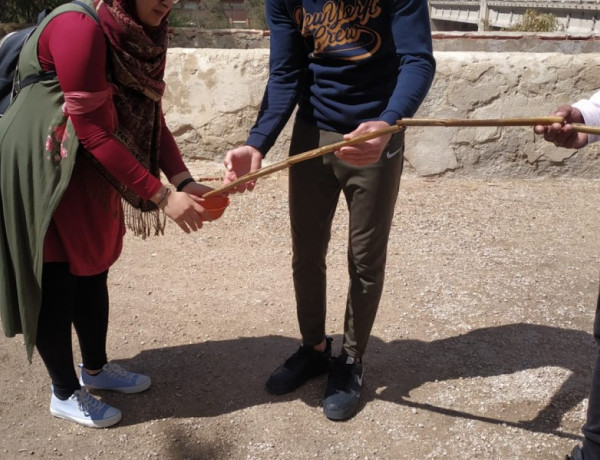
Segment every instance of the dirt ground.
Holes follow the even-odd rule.
[[[275,398],[264,391],[265,378],[299,343],[290,271],[290,246],[287,215],[287,171],[262,178],[255,192],[234,196],[224,217],[187,236],[171,223],[164,236],[143,240],[128,236],[122,257],[110,272],[112,309],[109,336],[109,357],[128,368],[151,375],[152,389],[138,395],[95,393],[123,411],[123,422],[112,428],[95,430],[54,418],[49,413],[49,382],[38,355],[28,365],[21,338],[0,338],[0,458],[131,459],[562,459],[578,441],[585,414],[595,348],[591,333],[600,270],[600,180],[546,179],[488,181],[468,179],[426,179],[404,174],[389,249],[387,283],[365,360],[364,394],[358,415],[346,422],[331,422],[324,417],[320,406],[326,377],[318,378],[290,395]],[[346,212],[342,202],[336,216],[329,258],[329,300],[328,331],[334,338],[334,351],[340,348],[346,286]],[[215,173],[215,164],[194,164],[198,176]]]

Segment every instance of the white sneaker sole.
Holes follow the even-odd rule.
[[[51,407],[49,412],[55,417],[71,421],[79,424],[85,426],[95,428],[105,428],[114,425],[120,421],[122,417],[122,413],[119,411],[118,413],[111,417],[100,420],[93,420],[85,418],[75,417],[74,416],[55,409]]]
[[[91,384],[87,384],[80,378],[80,385],[85,388],[89,390],[97,390],[112,391],[129,394],[138,393],[142,392],[148,389],[151,385],[151,380],[149,379],[135,386],[107,388],[108,387],[95,386]]]

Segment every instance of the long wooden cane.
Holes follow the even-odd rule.
[[[557,123],[564,124],[564,118],[556,116],[516,118],[490,119],[421,119],[409,118],[398,120],[395,125],[384,128],[347,140],[340,141],[292,156],[282,161],[249,173],[230,183],[221,186],[202,195],[208,197],[226,192],[244,183],[287,168],[296,163],[321,156],[339,149],[342,147],[356,144],[387,134],[392,134],[403,130],[408,126],[434,126],[457,127],[483,127],[506,126],[524,126],[547,125]],[[572,128],[578,132],[594,134],[600,134],[600,127],[593,127],[581,124],[571,124]]]
[[[584,133],[591,134],[600,135],[600,127],[596,126],[590,126],[583,124],[576,123],[572,123],[571,126],[574,131]]]
[[[508,126],[524,126],[547,125],[564,122],[564,118],[556,116],[547,116],[545,117],[507,118],[481,119],[425,119],[413,118],[399,119],[396,123],[402,126],[434,126],[457,127],[485,127]]]
[[[397,124],[384,128],[347,140],[341,141],[301,153],[290,157],[282,161],[249,173],[232,182],[215,189],[204,194],[203,197],[208,197],[225,192],[234,188],[239,185],[289,167],[296,163],[321,156],[334,151],[342,147],[356,144],[387,134],[399,132],[405,128]]]
[[[515,118],[493,119],[419,119],[411,118],[398,120],[396,123],[402,126],[434,126],[457,127],[478,127],[511,126],[524,126],[547,125],[557,123],[564,124],[564,118],[557,116],[549,116],[545,117]],[[577,123],[572,123],[571,126],[574,131],[583,133],[594,134],[600,134],[600,127],[593,126]]]

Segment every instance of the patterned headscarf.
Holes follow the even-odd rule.
[[[164,74],[168,40],[168,29],[166,17],[157,28],[142,25],[136,17],[134,0],[93,0],[104,33],[109,43],[109,77],[117,89],[114,100],[119,122],[116,136],[148,171],[156,177],[160,177],[159,161],[161,122],[161,99],[165,89]],[[105,171],[101,172],[134,209],[125,209],[129,227],[137,234],[148,235],[153,226],[155,233],[162,232],[164,225],[164,215],[161,219],[154,202],[144,200]]]
[[[166,18],[158,27],[150,27],[142,25],[136,17],[134,0],[93,0],[95,4],[102,27],[111,45],[112,51],[114,77],[117,83],[143,93],[152,100],[159,101],[163,94],[165,86],[163,79],[165,67],[168,41],[168,30]]]

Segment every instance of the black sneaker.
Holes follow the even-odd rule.
[[[363,373],[363,367],[361,363],[355,362],[353,358],[342,354],[341,356],[332,361],[323,403],[323,410],[326,417],[333,420],[344,420],[353,416],[356,412],[358,408],[361,392]]]
[[[311,346],[301,345],[297,351],[272,373],[266,382],[266,388],[269,393],[277,395],[282,395],[293,391],[301,386],[310,379],[326,373],[329,368],[329,364],[331,357],[331,346],[332,338],[326,337],[326,349],[322,352],[317,351]]]

